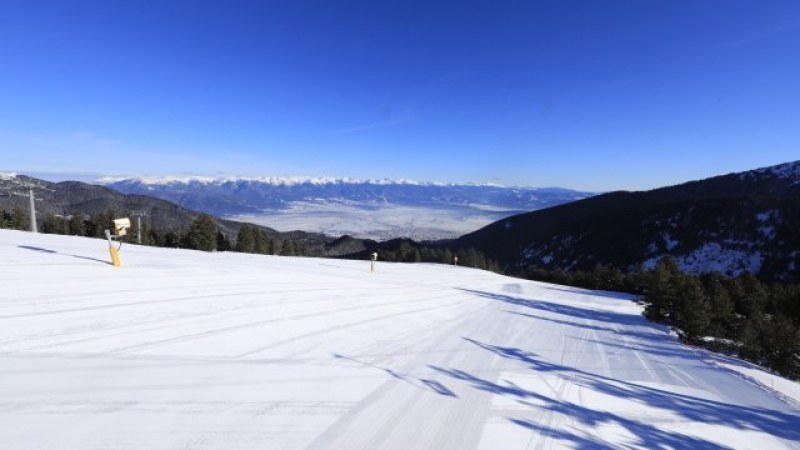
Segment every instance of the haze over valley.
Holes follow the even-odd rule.
[[[545,208],[589,197],[595,194],[559,188],[507,187],[490,184],[456,184],[384,179],[368,180],[310,177],[262,177],[258,178],[181,176],[177,177],[162,177],[104,178],[100,180],[106,186],[127,194],[149,195],[171,201],[185,207],[235,220],[259,224],[282,231],[301,230],[335,236],[347,235],[378,240],[403,237],[421,240],[452,239],[514,214]]]

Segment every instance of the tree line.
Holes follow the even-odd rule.
[[[11,211],[7,211],[3,209],[0,209],[0,228],[22,230],[26,230],[30,229],[30,221],[27,213],[17,206]]]
[[[599,265],[590,271],[565,272],[560,270],[551,271],[533,265],[525,271],[525,278],[591,289],[611,290],[632,293],[640,296],[645,305],[644,314],[649,320],[672,325],[688,343],[731,354],[770,368],[787,377],[800,379],[800,285],[764,283],[748,271],[735,278],[715,272],[692,276],[681,271],[675,259],[669,256],[660,260],[652,270],[646,270],[641,266],[631,273],[624,273],[617,268]]]
[[[424,262],[456,265],[500,272],[500,266],[498,262],[487,257],[481,252],[473,248],[461,248],[453,249],[445,247],[423,245],[407,239],[399,239],[384,243],[376,249],[380,260],[392,262]]]
[[[242,224],[236,238],[233,242],[219,230],[212,216],[202,214],[185,230],[163,232],[143,225],[141,232],[143,245],[160,247],[193,249],[207,251],[233,251],[249,253],[291,256],[307,256],[309,251],[300,242],[290,239],[273,239],[264,230],[249,224]],[[120,216],[111,209],[103,213],[92,215],[75,214],[68,216],[48,214],[42,219],[39,230],[44,233],[100,238],[105,238],[105,229],[114,229],[113,220]],[[11,211],[0,209],[0,228],[23,230],[30,230],[30,221],[27,213],[20,208],[15,208]],[[138,231],[134,221],[126,241],[133,242]]]

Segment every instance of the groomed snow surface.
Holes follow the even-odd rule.
[[[378,264],[377,273],[368,273],[369,262],[214,253],[122,246],[122,268],[111,267],[104,241],[1,230],[0,243],[0,447],[11,449],[269,449],[281,448],[412,449],[686,448],[691,449],[743,448],[764,449],[800,448],[800,409],[774,390],[783,384],[797,390],[797,384],[784,380],[767,387],[757,382],[763,371],[680,344],[664,327],[648,323],[640,316],[641,307],[624,296],[520,280],[466,268],[424,264]]]

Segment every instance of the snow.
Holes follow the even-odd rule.
[[[657,255],[650,258],[649,258],[642,263],[643,268],[647,270],[653,270],[657,265],[663,256],[664,255]]]
[[[662,237],[664,241],[665,245],[667,251],[670,251],[677,247],[680,243],[679,241],[675,240],[674,240],[670,237],[669,233],[663,233]]]
[[[470,183],[456,184],[437,181],[423,182],[405,178],[393,179],[388,178],[372,179],[363,179],[347,177],[307,176],[257,176],[253,177],[239,176],[172,175],[162,175],[158,176],[139,176],[135,177],[119,176],[107,176],[99,178],[97,182],[101,184],[109,184],[121,182],[140,183],[144,185],[188,184],[194,183],[218,185],[228,183],[238,183],[242,182],[259,183],[275,186],[290,186],[307,184],[316,185],[341,184],[403,185],[424,186],[477,186],[503,188],[507,186],[491,182],[483,183]]]
[[[709,242],[687,254],[676,257],[679,268],[686,273],[696,274],[716,271],[733,276],[739,276],[745,271],[758,274],[764,259],[760,251],[750,252],[723,248],[719,243]],[[644,264],[647,269],[650,262],[654,267],[655,263],[649,260]]]
[[[7,181],[9,181],[15,179],[17,174],[15,173],[0,172],[0,180]]]
[[[754,173],[769,174],[780,179],[796,179],[800,180],[800,161],[791,162],[755,170]]]
[[[767,222],[771,219],[778,220],[780,219],[780,211],[774,209],[770,210],[756,214],[756,217],[759,222]]]
[[[775,237],[775,227],[773,226],[761,226],[763,227],[758,227],[758,230],[765,238],[769,240],[773,240]]]
[[[525,449],[530,448],[799,448],[800,410],[776,391],[797,388],[797,384],[775,377],[773,389],[720,365],[711,354],[680,344],[667,328],[644,321],[640,306],[623,294],[586,290],[515,279],[467,268],[442,265],[380,263],[371,275],[368,262],[201,252],[123,245],[121,268],[111,267],[103,240],[0,230],[0,441],[5,449],[65,448],[168,449],[343,448]]]
[[[755,384],[788,403],[796,408],[800,408],[800,383],[786,379],[752,363],[734,358],[698,349],[697,351],[705,352],[713,364],[735,373],[739,376]]]

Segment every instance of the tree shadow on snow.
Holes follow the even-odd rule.
[[[544,361],[534,353],[517,348],[497,346],[466,338],[472,344],[502,357],[519,361],[538,372],[551,372],[603,394],[622,399],[629,399],[670,413],[686,421],[762,432],[791,441],[800,441],[800,415],[785,413],[770,409],[729,404],[644,386],[584,371],[564,365]],[[515,398],[521,403],[565,416],[570,420],[591,427],[612,424],[620,426],[636,437],[637,441],[629,445],[647,448],[688,448],[706,450],[728,448],[705,440],[675,432],[661,430],[652,425],[621,416],[613,412],[592,410],[581,405],[540,394],[520,387],[508,381],[494,382],[458,369],[429,366],[433,369],[452,378],[470,383],[476,389]],[[509,418],[514,423],[529,429],[569,443],[579,449],[611,448],[608,444],[598,441],[592,437],[561,430],[554,430],[528,420]]]
[[[77,255],[62,253],[52,250],[44,248],[24,245],[20,245],[18,248],[35,251],[43,253],[65,256],[97,262],[109,265],[113,265],[111,262],[95,258],[85,256]]]
[[[655,345],[650,345],[642,343],[629,343],[621,344],[593,339],[577,338],[575,339],[607,347],[611,347],[626,351],[641,351],[652,355],[656,355],[671,358],[677,358],[689,361],[703,362],[703,357],[693,352],[675,347],[671,348]],[[708,370],[718,370],[715,366],[708,366]]]
[[[440,382],[435,380],[419,378],[407,375],[403,375],[392,369],[386,368],[372,363],[366,362],[347,356],[337,353],[333,353],[332,356],[338,359],[345,359],[366,367],[371,367],[383,371],[394,378],[411,384],[417,387],[423,385],[437,394],[457,398],[459,398],[455,393]]]
[[[595,331],[612,333],[622,337],[630,337],[649,341],[662,342],[669,339],[674,339],[665,331],[658,330],[658,333],[650,333],[619,329],[592,324],[587,322],[583,323],[579,322],[545,317],[532,314],[515,311],[505,310],[507,313],[524,317],[546,321],[558,324],[576,327]]]
[[[625,325],[638,325],[647,324],[646,320],[641,315],[627,314],[579,307],[577,306],[567,305],[539,300],[526,299],[507,295],[468,289],[459,289],[462,291],[485,298],[498,301],[517,306],[560,314],[577,318],[614,323]]]
[[[548,286],[543,286],[545,289],[570,293],[573,294],[578,294],[599,296],[622,301],[636,301],[638,297],[637,295],[623,292],[610,291],[604,290],[595,290],[575,287],[569,288],[560,287],[553,285]]]

